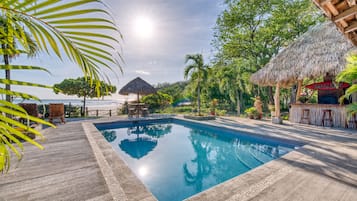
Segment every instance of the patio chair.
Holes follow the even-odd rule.
[[[142,117],[148,117],[149,113],[149,111],[147,107],[143,107],[141,110],[141,113]]]
[[[38,108],[37,104],[33,103],[19,103],[18,105],[22,107],[27,113],[28,115],[41,118],[43,116],[38,112]],[[28,119],[24,118],[20,118],[19,121],[24,124],[30,126],[28,127],[34,128],[38,126],[38,124],[37,123],[32,121],[28,121]],[[23,129],[18,127],[15,129],[24,133],[24,134],[32,139],[35,139],[36,136],[32,133],[27,132],[26,129]]]
[[[33,103],[19,103],[18,105],[22,107],[27,113],[28,115],[36,117],[42,117],[42,115],[40,115],[38,111],[38,107],[37,104]],[[27,123],[27,119],[25,118],[20,118],[20,122],[25,124]],[[29,123],[31,127],[34,127],[35,126],[35,122],[30,121]]]
[[[65,116],[64,108],[64,104],[62,103],[50,103],[49,106],[49,122],[52,123],[53,123],[53,119],[59,118],[61,121],[61,123],[65,123],[64,114]]]
[[[136,114],[136,108],[134,107],[129,107],[128,110],[128,117],[131,118]]]

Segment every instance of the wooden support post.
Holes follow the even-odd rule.
[[[71,102],[69,102],[69,113],[68,111],[69,116],[67,117],[71,118],[71,113],[72,107],[71,106]]]
[[[275,111],[275,117],[280,117],[280,83],[277,83],[276,88],[275,95],[274,95]]]
[[[282,124],[282,120],[280,116],[280,83],[277,83],[276,85],[276,89],[274,97],[275,109],[275,117],[272,118],[272,123],[278,124]]]
[[[299,101],[300,96],[302,91],[302,86],[303,80],[298,80],[297,90],[296,95],[296,101],[294,102],[298,103]]]

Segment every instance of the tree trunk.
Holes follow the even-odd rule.
[[[238,90],[237,93],[237,116],[240,116],[241,111],[240,104],[240,94]]]
[[[4,64],[6,65],[9,65],[9,55],[5,55],[7,54],[3,55],[4,60]],[[10,79],[10,70],[5,70],[5,79],[11,80]],[[6,101],[8,102],[12,102],[11,97],[11,96],[7,94],[6,97]],[[5,89],[10,91],[11,89],[11,88],[10,84],[6,84],[5,87]],[[6,48],[5,44],[2,44],[1,47],[4,50],[6,50]]]
[[[303,81],[302,80],[298,80],[298,82],[296,94],[296,102],[299,102],[299,100],[302,90],[302,83]]]
[[[293,85],[291,88],[290,100],[290,104],[292,104],[296,103],[297,95],[297,85]]]
[[[243,96],[243,92],[241,92],[239,96],[240,96],[240,107],[241,111],[245,109],[244,107],[244,103],[243,100],[244,102]]]
[[[198,95],[197,99],[198,107],[198,115],[200,116],[201,115],[200,108],[200,87],[198,84]]]
[[[272,86],[269,86],[268,89],[268,97],[269,105],[273,105],[274,101],[273,91]]]
[[[83,103],[83,107],[82,116],[85,116],[86,112],[86,95],[84,95]]]

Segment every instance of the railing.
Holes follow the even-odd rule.
[[[84,115],[87,117],[93,116],[97,117],[102,116],[109,116],[109,117],[113,116],[117,116],[117,109],[113,108],[109,109],[91,109],[87,107],[85,108],[87,109],[83,110],[83,107],[70,105],[65,105],[64,109],[65,117],[66,118],[79,117],[83,117]],[[49,115],[49,110],[48,105],[38,105],[39,113],[44,115],[44,116],[46,119]]]
[[[107,116],[112,117],[110,116],[116,115],[115,112],[115,110],[109,109],[95,109],[89,110],[87,107],[86,110],[86,114],[87,118],[89,116],[97,116],[95,117],[103,116]]]

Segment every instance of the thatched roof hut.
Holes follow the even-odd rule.
[[[349,51],[353,49],[353,44],[344,37],[336,28],[332,22],[325,22],[311,28],[296,40],[280,52],[263,68],[252,75],[250,79],[253,83],[264,86],[273,86],[280,82],[281,86],[286,87],[298,81],[308,77],[312,78],[321,76],[327,73],[335,75],[342,71],[345,66],[345,56]]]

